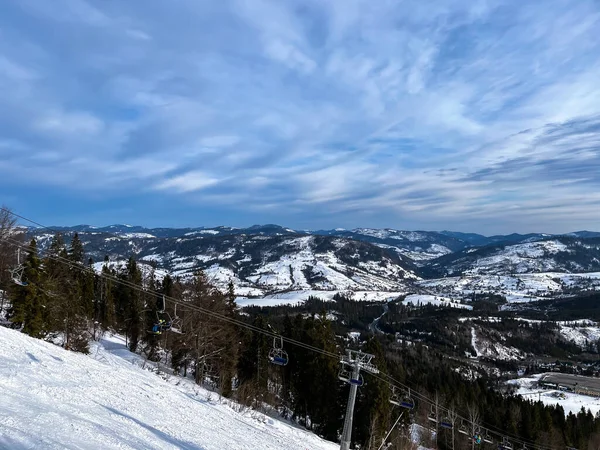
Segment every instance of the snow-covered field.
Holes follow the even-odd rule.
[[[537,382],[542,375],[535,375],[531,377],[519,378],[514,380],[510,380],[509,383],[518,386],[517,393],[523,397],[530,400],[535,401],[541,400],[546,405],[558,405],[562,406],[566,415],[570,412],[577,414],[583,407],[590,410],[594,415],[600,411],[600,398],[596,398],[583,395],[555,390],[537,388]],[[556,395],[563,393],[565,398],[560,398]]]
[[[541,300],[550,295],[557,295],[562,293],[564,289],[576,287],[585,290],[600,290],[600,273],[573,273],[543,272],[514,275],[500,275],[478,274],[465,275],[458,277],[449,277],[419,281],[417,284],[435,294],[468,299],[475,293],[481,294],[486,293],[498,294],[506,297],[508,302],[517,303]]]
[[[457,300],[445,297],[431,295],[425,294],[410,294],[404,299],[403,303],[408,304],[415,306],[422,306],[429,305],[449,307],[467,309],[472,309],[472,306],[463,304]]]
[[[341,294],[352,300],[359,301],[368,301],[372,302],[389,301],[393,300],[404,294],[404,292],[372,291],[354,291],[332,290],[325,291],[308,289],[306,290],[301,290],[284,292],[267,295],[259,298],[249,298],[245,296],[237,296],[236,301],[237,305],[242,307],[251,305],[264,306],[293,305],[300,303],[304,303],[309,297],[313,296],[325,301],[332,301],[335,294]]]
[[[144,360],[129,352],[119,337],[111,337],[93,345],[90,355],[77,354],[0,326],[0,448],[19,449],[183,449],[191,450],[253,449],[337,449],[338,445],[325,441],[306,431],[256,412],[238,412],[226,402],[220,402],[216,395],[198,387],[190,381],[171,376],[168,380],[140,367]]]

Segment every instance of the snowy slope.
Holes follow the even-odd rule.
[[[531,377],[520,378],[513,380],[509,380],[508,383],[518,386],[517,393],[524,398],[534,402],[539,400],[546,405],[559,405],[564,409],[565,415],[570,413],[577,414],[582,408],[589,409],[594,414],[600,413],[600,398],[591,397],[570,392],[566,392],[549,389],[541,389],[536,386],[539,379],[543,374],[539,374]],[[565,398],[562,398],[557,394],[561,394]]]
[[[394,252],[387,251],[369,243],[328,236],[305,236],[237,235],[215,235],[203,230],[176,238],[133,238],[128,240],[113,236],[97,238],[94,234],[94,240],[87,234],[81,237],[88,251],[100,262],[99,254],[106,253],[122,261],[124,255],[134,252],[141,263],[152,264],[161,270],[186,279],[202,268],[213,283],[222,288],[232,281],[238,295],[258,297],[281,291],[314,289],[324,291],[345,290],[400,291],[419,278],[415,273],[413,267]],[[96,269],[102,268],[102,263],[96,263]]]
[[[141,367],[142,359],[127,351],[123,342],[117,337],[106,339],[94,348],[89,356],[66,351],[51,344],[28,337],[16,331],[0,327],[0,390],[2,397],[0,404],[0,448],[21,449],[29,448],[62,449],[184,449],[192,450],[251,449],[337,449],[337,445],[323,440],[308,432],[258,413],[240,413],[192,383],[174,376],[168,381]]]
[[[497,360],[520,360],[524,358],[525,354],[517,348],[504,345],[500,342],[503,336],[496,334],[496,339],[492,340],[489,333],[485,337],[481,333],[481,328],[478,332],[475,327],[471,327],[471,344],[475,353],[478,358],[480,357]]]
[[[431,262],[429,269],[432,275],[437,273],[438,276],[463,274],[476,275],[504,275],[543,272],[560,272],[571,273],[592,272],[600,270],[600,238],[590,238],[584,239],[563,236],[528,242],[523,242],[511,245],[497,245],[478,248],[465,249],[450,255],[443,256]]]
[[[600,289],[600,273],[569,273],[544,272],[537,273],[506,275],[476,274],[463,275],[459,277],[448,277],[436,279],[424,280],[416,283],[428,291],[440,295],[451,296],[455,298],[469,299],[473,293],[488,293],[502,295],[510,302],[526,302],[540,300],[552,295],[559,295],[566,291],[576,288],[582,291],[591,291]]]
[[[472,309],[472,306],[462,304],[458,301],[453,299],[437,296],[426,294],[410,294],[404,299],[403,303],[412,305],[413,306],[422,306],[427,305],[447,307],[457,308],[464,309]]]

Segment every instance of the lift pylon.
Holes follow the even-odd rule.
[[[375,374],[380,372],[371,362],[374,357],[374,355],[352,350],[347,350],[347,355],[342,358],[341,363],[351,368],[351,373],[349,378],[345,377],[339,377],[350,384],[350,389],[341,442],[340,446],[340,450],[350,450],[353,417],[353,413],[358,386],[362,385],[362,378],[360,372],[362,370]]]

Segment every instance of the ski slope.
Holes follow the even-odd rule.
[[[322,440],[312,433],[256,412],[237,412],[241,407],[218,401],[218,396],[198,387],[190,381],[171,376],[168,380],[141,367],[143,359],[129,352],[120,337],[111,337],[93,345],[90,355],[77,354],[6,328],[0,327],[0,391],[2,398],[0,405],[0,448],[21,449],[39,448],[50,449],[176,449],[199,450],[236,449],[274,449],[331,450],[339,448],[336,444]]]
[[[537,383],[542,374],[538,374],[532,376],[509,380],[508,383],[517,386],[517,394],[533,402],[540,401],[547,405],[559,405],[564,408],[565,415],[570,413],[577,414],[583,408],[591,411],[594,415],[600,412],[600,399],[584,395],[550,389],[541,389],[537,387]],[[558,394],[564,395],[563,398],[558,397]]]

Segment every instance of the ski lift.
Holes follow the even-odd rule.
[[[276,364],[274,365],[284,366],[288,364],[288,356],[287,352],[283,348],[283,339],[280,335],[279,338],[275,337],[274,336],[273,347],[270,349],[268,357],[271,363]]]
[[[508,440],[505,436],[500,444],[499,442],[498,449],[501,450],[513,450],[513,446]]]
[[[338,373],[338,379],[345,382],[346,383],[350,383],[351,374],[350,370],[346,368],[346,367],[342,362],[342,367],[341,367],[339,372]]]
[[[356,380],[352,378],[352,371],[343,364],[338,374],[338,378],[348,384],[359,386],[364,386],[364,379],[361,373]]]
[[[442,428],[451,429],[453,428],[453,424],[451,419],[447,416],[443,416],[440,422],[440,425]]]
[[[174,332],[174,333],[183,334],[181,330],[181,319],[177,314],[177,303],[174,304],[174,310],[172,319],[169,315],[170,325],[169,331]],[[168,313],[164,313],[167,314],[168,316]]]
[[[28,284],[22,280],[24,272],[25,267],[21,264],[20,259],[20,247],[17,250],[17,266],[14,268],[9,270],[13,282],[18,285],[24,287],[28,286]]]
[[[459,425],[458,432],[465,435],[469,435],[468,427],[467,426],[464,421]]]
[[[411,396],[410,395],[410,389],[408,389],[407,395],[401,400],[400,405],[402,407],[410,410],[414,409],[415,403]]]
[[[391,390],[392,392],[389,401],[392,404],[396,406],[400,406],[400,401],[396,392],[396,390],[395,386],[391,386]]]
[[[492,438],[488,432],[486,431],[482,438],[483,442],[489,444],[493,444],[494,442]]]
[[[436,423],[438,422],[437,417],[436,411],[434,405],[432,405],[431,408],[431,410],[427,417],[430,422]]]
[[[149,332],[151,334],[157,335],[161,335],[163,331],[167,331],[171,329],[172,325],[172,320],[169,314],[165,310],[166,305],[165,298],[164,294],[161,299],[161,304],[160,308],[156,312],[156,321]]]
[[[364,385],[364,380],[362,374],[359,374],[359,375],[358,379],[356,379],[350,378],[349,382],[351,385],[362,386]]]

